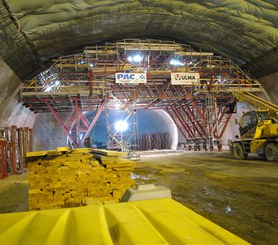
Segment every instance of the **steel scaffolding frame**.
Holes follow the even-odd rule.
[[[35,113],[52,112],[55,117],[76,147],[82,143],[77,139],[81,131],[88,136],[94,124],[87,121],[81,113],[85,111],[95,111],[99,114],[104,110],[119,110],[119,102],[123,110],[129,109],[130,105],[134,105],[134,109],[147,109],[151,110],[160,109],[167,110],[186,140],[197,142],[206,142],[215,139],[220,141],[230,117],[226,117],[224,112],[233,97],[232,92],[236,90],[257,93],[263,93],[260,85],[256,80],[252,79],[230,60],[208,52],[194,51],[190,45],[184,45],[172,41],[128,39],[118,42],[86,47],[83,53],[60,57],[54,61],[53,65],[30,81],[26,82],[19,94],[19,102]],[[172,72],[198,72],[201,78],[197,84],[175,85],[171,84],[171,76]],[[138,84],[120,83],[115,83],[115,76],[117,72],[126,73],[136,73],[141,72],[146,74],[147,82]],[[66,125],[59,119],[58,112],[71,112]],[[141,55],[141,61],[131,61],[130,56]],[[171,64],[171,59],[178,59],[180,65]],[[73,123],[74,121],[76,139],[72,138]],[[80,120],[83,125],[79,125]]]
[[[129,107],[121,110],[106,110],[106,115],[107,137],[107,149],[110,149],[120,151],[127,152],[129,158],[131,158],[135,160],[140,158],[139,154],[138,127],[137,116],[137,112],[134,105],[130,105]],[[127,123],[128,127],[126,130],[122,131],[115,128],[115,124],[118,120]],[[119,102],[119,106],[123,108],[121,101],[117,101]],[[117,100],[116,98],[113,99]]]

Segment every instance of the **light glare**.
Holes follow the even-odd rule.
[[[184,64],[178,60],[174,59],[171,59],[170,62],[171,65],[178,66],[183,66]]]
[[[143,58],[143,57],[139,55],[135,55],[133,59],[135,62],[140,62]]]
[[[115,125],[115,129],[120,131],[124,131],[127,130],[128,126],[127,122],[125,121],[120,120],[116,122]]]

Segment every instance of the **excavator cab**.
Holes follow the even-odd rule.
[[[271,123],[271,118],[268,111],[266,110],[259,110],[257,111],[250,111],[244,114],[240,121],[240,125],[239,130],[241,138],[246,139],[254,138],[257,128],[257,126],[261,126],[266,125]]]
[[[240,121],[240,123],[239,130],[241,138],[252,138],[255,132],[258,122],[257,118],[256,113],[255,111],[252,111],[245,113],[242,117]]]

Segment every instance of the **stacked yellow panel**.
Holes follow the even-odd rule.
[[[119,153],[115,153],[106,151],[100,151],[96,154],[87,148],[83,148],[72,150],[65,148],[57,148],[57,150],[34,152],[27,153],[27,157],[29,173],[29,210],[40,209],[45,209],[65,207],[73,207],[86,205],[87,202],[93,200],[103,203],[109,201],[118,202],[123,195],[127,188],[134,186],[134,182],[130,177],[135,165],[132,161],[121,158]]]

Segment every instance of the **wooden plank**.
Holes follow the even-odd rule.
[[[119,202],[126,189],[133,186],[134,182],[130,177],[131,172],[134,168],[135,162],[120,158],[121,152],[105,151],[97,150],[106,155],[95,154],[91,153],[91,149],[87,148],[82,148],[71,150],[66,147],[58,148],[63,151],[52,150],[40,152],[35,152],[31,155],[39,156],[43,155],[43,157],[37,158],[31,157],[28,159],[29,171],[29,209],[44,209],[66,207],[72,207],[85,205],[87,199],[95,198],[100,202]],[[96,157],[103,160],[105,164],[100,164]],[[115,155],[117,156],[109,156],[109,154]]]
[[[53,150],[48,150],[47,152],[47,156],[58,156],[62,155],[62,152],[61,151]]]
[[[105,156],[127,156],[127,153],[123,152],[114,151],[102,150],[94,149],[91,151],[95,154],[97,154]]]
[[[38,151],[34,152],[27,152],[26,155],[27,158],[32,157],[46,156],[48,153],[48,151]]]
[[[65,152],[69,152],[72,150],[68,147],[57,147],[56,151],[57,150],[58,151]]]

